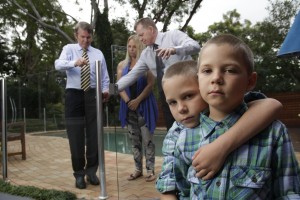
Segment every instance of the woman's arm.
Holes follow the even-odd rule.
[[[269,98],[258,100],[248,103],[249,108],[243,115],[236,123],[235,125],[213,142],[200,148],[193,157],[193,162],[192,164],[197,172],[196,176],[205,180],[212,178],[218,171],[221,168],[227,157],[231,152],[256,135],[261,131],[267,127],[271,122],[277,118],[279,114],[282,109],[282,104],[278,101],[274,99]]]
[[[124,61],[125,62],[124,60],[120,62],[117,67],[117,80],[118,80],[122,77],[122,73],[125,65]],[[130,99],[124,90],[120,92],[119,93],[120,97],[126,102],[128,102]]]
[[[140,103],[142,101],[149,96],[149,95],[153,89],[153,86],[155,82],[155,78],[151,71],[148,71],[147,74],[147,84],[146,86],[137,98],[133,99],[132,98],[128,104],[128,107],[132,110],[136,110]]]

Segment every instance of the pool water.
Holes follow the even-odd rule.
[[[117,128],[116,129],[112,128],[105,128],[104,131],[104,149],[108,151],[111,151],[121,153],[132,154],[131,142],[127,129]],[[162,156],[162,146],[166,133],[166,131],[156,130],[154,133],[155,155],[156,156]],[[67,135],[65,130],[60,130],[62,131],[54,131],[42,133],[34,134],[32,135],[46,136],[50,136],[67,138]]]
[[[124,129],[123,132],[115,131],[117,132],[105,132],[104,135],[104,149],[110,151],[117,152],[121,153],[132,154],[131,144],[131,140],[130,139],[126,129]],[[154,133],[155,154],[155,156],[162,156],[162,146],[165,135],[165,134],[158,133]]]

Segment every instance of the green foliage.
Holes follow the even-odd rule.
[[[293,58],[285,59],[277,58],[277,54],[290,27],[293,20],[299,9],[300,1],[298,0],[293,1],[281,0],[270,1],[269,13],[269,17],[262,22],[255,25],[251,36],[255,42],[251,47],[256,55],[256,66],[259,76],[257,88],[265,92],[277,92],[296,91],[300,91],[300,65],[298,58]]]
[[[249,45],[253,52],[255,57],[255,65],[258,76],[258,81],[255,89],[266,93],[269,92],[277,92],[300,91],[300,73],[299,58],[279,59],[276,55],[291,25],[292,20],[299,10],[299,0],[292,1],[282,0],[275,0],[270,2],[271,4],[268,9],[270,13],[266,19],[253,25],[248,19],[241,23],[240,15],[236,10],[230,11],[223,15],[223,20],[215,23],[210,26],[207,32],[199,34],[195,34],[194,36],[202,45],[210,38],[218,34],[225,33],[229,33],[241,38],[243,40]]]
[[[0,73],[4,71],[8,73],[6,74],[11,74],[11,70],[12,71],[17,67],[14,64],[12,56],[12,54],[9,50],[9,48],[7,44],[8,43],[8,39],[3,37],[1,34],[1,32],[4,32],[1,27],[0,32],[0,64],[1,68]],[[1,78],[1,74],[0,76]]]
[[[128,23],[125,18],[120,18],[112,20],[111,27],[111,29],[114,40],[113,44],[116,45],[122,46],[126,46],[127,44],[127,40],[130,35],[134,34],[134,32],[128,30]]]
[[[113,75],[111,61],[112,60],[111,51],[111,45],[113,44],[113,40],[111,28],[110,23],[108,19],[108,9],[104,9],[103,13],[102,14],[98,8],[98,10],[96,19],[95,34],[95,40],[94,38],[95,43],[94,46],[102,51],[104,55],[106,62],[110,78],[111,80]]]
[[[69,34],[71,34],[73,23],[70,23],[66,16],[61,14],[62,10],[60,6],[57,2],[57,0],[53,1],[47,1],[31,0],[36,9],[38,14],[27,1],[18,0],[14,1],[8,1],[8,0],[1,3],[0,10],[3,22],[1,25],[2,33],[0,33],[2,36],[10,41],[10,48],[9,52],[14,59],[15,65],[14,71],[18,75],[24,75],[28,73],[32,73],[40,70],[45,71],[53,69],[53,61],[59,53],[62,45],[63,45],[63,36],[53,29],[46,27],[51,26],[56,27],[59,23],[60,29]],[[49,26],[42,26],[36,21],[40,21]],[[3,73],[8,73],[1,68]]]
[[[200,5],[203,0],[191,0],[187,1],[177,0],[168,1],[164,0],[153,0],[149,1],[145,0],[141,1],[133,0],[126,1],[122,0],[116,0],[114,1],[125,7],[125,5],[134,9],[130,9],[131,15],[135,11],[136,15],[135,19],[139,19],[145,17],[151,17],[156,23],[160,21],[163,25],[162,31],[167,31],[171,23],[179,24],[178,28],[181,26],[184,31],[186,27],[189,24],[190,20],[200,7]]]
[[[6,193],[8,194],[26,197],[32,198],[38,200],[73,200],[77,199],[75,194],[74,194],[70,192],[54,190],[50,190],[42,189],[36,187],[30,186],[15,186],[0,179],[0,192]]]
[[[54,62],[58,57],[64,45],[71,42],[58,31],[41,25],[40,20],[46,24],[58,28],[70,37],[73,37],[73,28],[77,21],[65,14],[59,4],[58,0],[49,1],[30,0],[26,1],[20,0],[5,0],[0,2],[0,73],[12,74],[8,86],[8,95],[16,101],[18,116],[22,116],[22,108],[26,108],[26,117],[41,119],[43,107],[54,110],[50,115],[57,115],[55,107],[64,100],[65,74],[55,71]],[[224,14],[222,21],[212,24],[206,33],[196,33],[191,26],[185,29],[188,35],[197,40],[202,45],[211,37],[220,33],[231,33],[243,39],[251,48],[255,55],[256,69],[259,75],[258,83],[256,89],[265,92],[300,91],[300,82],[299,58],[279,59],[276,55],[288,31],[294,16],[299,9],[300,0],[289,1],[285,0],[271,0],[268,18],[261,22],[253,24],[248,20],[241,21],[239,12],[233,10]],[[129,25],[127,18],[120,18],[109,21],[108,10],[104,9],[101,14],[98,8],[99,13],[95,15],[97,19],[95,23],[95,38],[93,46],[100,49],[104,54],[107,64],[111,82],[115,80],[116,64],[125,57],[124,51],[120,51],[112,56],[111,45],[126,46],[127,39],[133,32],[133,27]],[[170,23],[181,24],[189,15],[187,10],[193,11],[199,0],[185,1],[128,1],[118,0],[133,6],[134,10],[129,12],[136,12],[138,17],[150,16],[157,22],[163,22],[163,30],[167,30]],[[117,101],[114,97],[109,102],[109,113],[117,113]],[[33,3],[41,18],[37,16],[33,9],[27,2]],[[13,79],[19,80],[14,83]]]
[[[22,116],[22,109],[26,107],[26,117],[38,118],[42,117],[43,108],[46,106],[47,102],[57,103],[62,101],[63,90],[56,80],[59,76],[50,72],[54,70],[54,60],[58,57],[63,45],[70,42],[57,31],[48,27],[50,26],[55,27],[59,26],[60,30],[64,31],[67,35],[72,35],[72,29],[74,22],[65,15],[57,1],[45,1],[31,0],[39,14],[37,15],[35,11],[29,3],[21,0],[11,1],[6,0],[0,3],[0,11],[2,15],[0,22],[1,29],[0,36],[1,40],[5,41],[5,47],[0,47],[6,51],[2,59],[4,62],[3,67],[0,68],[0,73],[11,74],[8,80],[7,88],[8,96],[15,100],[16,104],[18,118]],[[48,26],[43,26],[36,21],[41,21]]]
[[[58,104],[63,102],[64,89],[65,85],[65,81],[64,77],[60,72],[55,71],[50,73],[51,72],[32,74],[28,74],[24,76],[20,76],[16,78],[12,78],[8,79],[7,84],[7,96],[13,99],[16,103],[16,107],[18,111],[18,116],[22,116],[22,109],[26,107],[26,117],[33,118],[42,118],[43,112],[43,108],[45,108],[51,104]]]

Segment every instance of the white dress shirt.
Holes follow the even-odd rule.
[[[78,44],[69,44],[64,46],[59,58],[59,59],[55,60],[55,66],[56,70],[66,71],[67,77],[67,81],[66,88],[81,89],[81,67],[75,66],[75,61],[82,57],[83,50],[81,46],[77,43]],[[109,88],[110,79],[108,74],[107,67],[103,53],[99,49],[89,46],[87,52],[89,58],[90,68],[90,80],[91,88],[96,88],[96,60],[100,61],[102,75],[101,80],[102,92],[108,92]]]
[[[172,47],[176,49],[176,54],[171,56],[167,59],[162,59],[165,66],[164,71],[171,65],[179,61],[188,60],[192,59],[190,55],[197,54],[200,50],[200,46],[197,41],[193,40],[185,33],[178,30],[172,30],[163,33],[159,31],[155,41],[159,48],[170,48]],[[153,45],[152,45],[145,48],[141,54],[139,59],[131,71],[126,75],[122,77],[117,83],[119,92],[123,90],[127,87],[133,84],[138,78],[140,76],[146,72],[146,71],[150,69],[154,76],[156,76],[156,68],[155,53],[153,49]]]

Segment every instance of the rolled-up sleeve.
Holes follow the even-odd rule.
[[[101,63],[102,67],[101,65],[102,73],[102,80],[101,78],[102,86],[102,92],[108,92],[109,90],[110,79],[109,76],[107,69],[107,67],[104,57],[103,58]]]
[[[76,62],[73,58],[72,52],[68,50],[68,45],[64,46],[62,51],[58,59],[56,60],[55,61],[55,69],[58,70],[63,71],[68,69],[76,67],[75,66],[75,62]]]
[[[164,140],[163,145],[162,152],[164,156],[163,160],[162,169],[162,170],[156,182],[156,189],[161,193],[163,193],[177,190],[176,185],[176,181],[174,171],[174,153],[175,147],[178,137],[180,133],[180,129],[177,126],[176,122],[175,121],[172,127],[168,132]]]

